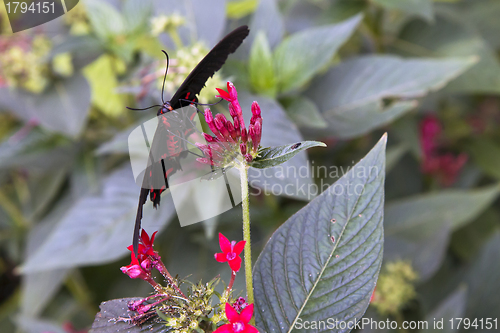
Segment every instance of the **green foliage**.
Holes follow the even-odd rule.
[[[375,227],[373,236],[381,234],[381,213],[385,212],[384,263],[407,263],[418,277],[407,284],[413,291],[383,315],[370,308],[365,316],[406,320],[461,317],[491,318],[500,313],[498,302],[499,258],[500,102],[500,2],[496,0],[453,1],[409,0],[353,0],[285,1],[271,0],[205,1],[84,0],[63,17],[39,28],[14,34],[6,33],[4,18],[0,38],[0,271],[5,292],[0,300],[0,326],[7,331],[65,332],[62,325],[70,320],[77,331],[90,328],[99,305],[103,300],[148,294],[148,290],[118,272],[131,241],[139,190],[129,169],[128,136],[133,129],[156,115],[156,108],[143,112],[127,111],[126,106],[140,108],[161,103],[160,91],[166,66],[162,48],[171,56],[164,97],[167,101],[195,65],[228,30],[247,21],[252,33],[199,95],[200,103],[215,103],[216,87],[223,89],[227,80],[235,82],[246,122],[251,118],[250,104],[257,100],[262,108],[263,128],[260,155],[249,170],[253,250],[255,258],[270,239],[256,264],[257,325],[285,332],[302,308],[300,318],[319,318],[347,313],[347,301],[355,299],[339,281],[357,290],[353,315],[363,316],[381,259],[381,241],[361,243],[367,224]],[[241,238],[241,215],[235,208],[201,225],[180,228],[174,216],[174,203],[166,192],[158,211],[146,204],[143,222],[147,231],[159,230],[157,250],[165,254],[166,264],[182,277],[194,273],[196,281],[227,273],[212,265],[217,246],[212,237],[220,230]],[[383,132],[388,132],[385,200],[379,178],[359,197],[327,194],[327,188],[347,182],[355,162],[375,144]],[[426,141],[438,146],[433,153],[444,159],[464,154],[469,158],[446,187],[427,169],[430,156],[422,147]],[[106,327],[115,316],[128,316],[125,300],[105,302],[97,322],[112,331],[129,331],[122,321]],[[318,298],[307,300],[302,293],[288,295],[283,277],[292,275],[300,264],[312,273],[296,283]],[[359,199],[357,208],[367,210],[332,224],[326,215],[338,214],[353,201]],[[432,115],[442,128],[434,141],[424,134],[422,120]],[[361,163],[382,163],[383,149],[379,144]],[[280,253],[290,260],[270,268],[265,261]],[[442,159],[432,166],[449,174],[455,165]],[[345,233],[333,243],[325,237],[345,223]],[[301,257],[311,254],[309,263],[299,262],[295,244],[304,244]],[[351,265],[356,254],[370,256],[371,263]],[[187,190],[178,203],[190,207],[194,193]],[[283,302],[283,314],[264,301]],[[354,286],[355,269],[367,284]],[[327,142],[327,148],[307,150],[319,142]],[[228,111],[220,105],[211,106],[214,113]],[[324,272],[313,289],[314,273]],[[234,289],[244,290],[238,275]],[[321,229],[306,228],[294,233],[285,233],[310,225]],[[393,288],[392,279],[378,282]]]
[[[290,332],[304,321],[317,321],[332,318],[339,320],[351,320],[360,319],[366,309],[375,284],[382,261],[383,243],[383,215],[385,164],[385,148],[387,137],[385,135],[378,143],[352,170],[303,208],[277,229],[270,239],[256,262],[254,272],[254,285],[256,301],[256,324],[268,331]],[[333,332],[343,331],[337,327]],[[344,292],[339,292],[339,288],[343,288]]]
[[[260,149],[258,153],[258,157],[253,161],[252,160],[251,166],[255,168],[262,169],[276,166],[284,163],[289,160],[301,151],[305,150],[312,147],[327,147],[324,143],[313,141],[304,141],[284,146],[264,148]]]
[[[253,43],[250,55],[249,64],[249,69],[250,81],[254,90],[258,93],[272,97],[276,96],[277,89],[276,76],[270,47],[267,39],[264,33],[261,30],[257,35]]]

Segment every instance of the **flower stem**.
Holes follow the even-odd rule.
[[[180,289],[175,282],[175,281],[168,271],[166,267],[160,258],[158,258],[156,263],[156,267],[158,270],[164,277],[180,295],[186,298],[186,297],[182,291]]]
[[[254,303],[252,275],[251,245],[250,234],[250,225],[249,202],[248,179],[248,166],[244,165],[244,166],[240,168],[242,202],[243,224],[243,238],[246,242],[244,250],[245,272],[246,281],[247,297],[247,303]]]
[[[235,280],[236,274],[236,272],[234,271],[232,271],[231,278],[229,283],[227,287],[225,292],[229,297],[229,295],[231,291]]]

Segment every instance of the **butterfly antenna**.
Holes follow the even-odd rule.
[[[162,103],[165,104],[164,99],[164,90],[166,78],[169,66],[169,57],[166,51],[162,50],[163,53],[165,54],[167,63],[165,74],[164,73],[164,78],[162,87],[162,91],[161,95]]]
[[[126,108],[130,110],[139,111],[147,110],[154,107],[162,107],[162,105],[155,105],[145,108],[140,109],[127,107]]]

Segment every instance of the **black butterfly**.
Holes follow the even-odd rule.
[[[206,81],[216,73],[223,65],[230,54],[236,51],[243,41],[249,35],[249,30],[247,26],[241,26],[230,33],[221,40],[201,61],[188,76],[170,100],[163,103],[158,111],[158,116],[180,108],[192,102],[197,102],[197,95],[205,85]],[[165,185],[159,189],[142,186],[140,194],[135,224],[133,239],[133,250],[136,255],[138,251],[139,235],[143,213],[143,206],[146,202],[149,195],[154,207],[157,208],[160,202],[161,193],[168,188],[167,176],[168,176],[180,168],[178,157],[172,156],[162,160],[161,163],[152,164],[149,171],[152,176],[154,168],[159,169],[159,173],[164,179]],[[182,147],[175,147],[179,141],[173,138],[178,135],[171,131],[176,126],[172,126],[168,129],[167,142],[158,142],[156,133],[152,145],[157,144],[166,144],[170,148],[182,151]],[[157,131],[161,131],[164,124],[159,124]],[[178,133],[181,136],[189,133]],[[162,90],[162,101],[163,99],[163,88]]]

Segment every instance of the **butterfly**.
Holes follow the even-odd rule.
[[[180,130],[176,124],[172,124],[165,116],[163,122],[159,122],[151,147],[161,145],[166,145],[162,148],[168,156],[161,160],[161,163],[150,163],[150,169],[145,171],[145,180],[141,188],[135,223],[133,239],[133,249],[135,254],[138,254],[139,235],[143,213],[143,207],[149,197],[155,209],[160,203],[161,195],[168,187],[168,177],[181,168],[179,159],[183,153],[182,141],[178,138],[189,135],[189,129]],[[198,101],[196,96],[205,85],[206,81],[216,73],[223,65],[230,54],[235,52],[249,33],[249,28],[245,25],[237,28],[224,37],[200,62],[191,72],[184,81],[169,101],[163,101],[163,92],[165,81],[165,77],[162,90],[162,104],[156,115],[160,116],[173,111],[182,107]],[[152,187],[147,184],[147,177],[151,177],[159,175],[163,178],[164,184],[161,188]],[[167,129],[167,134],[163,136],[157,136],[158,133],[166,131]],[[157,137],[165,138],[158,141]],[[168,55],[163,51],[167,57],[168,62]]]

